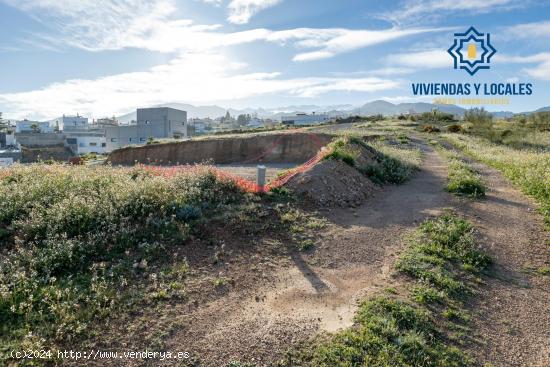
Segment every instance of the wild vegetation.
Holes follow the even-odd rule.
[[[436,141],[432,141],[432,145],[436,147],[439,152],[445,157],[448,163],[448,182],[445,189],[450,192],[459,195],[463,195],[472,198],[481,198],[485,196],[486,190],[486,186],[482,180],[478,172],[473,168],[471,164],[462,157],[457,152],[447,149]]]
[[[206,168],[196,169],[186,172],[175,172],[166,176],[143,168],[119,169],[104,167],[95,168],[54,165],[15,166],[0,173],[0,311],[0,353],[24,348],[39,349],[54,349],[60,344],[77,338],[83,334],[92,322],[138,302],[154,302],[175,297],[185,297],[184,282],[188,268],[185,259],[163,260],[163,253],[186,239],[195,224],[206,218],[213,212],[242,203],[246,195],[232,182],[219,179]]]
[[[392,296],[378,296],[365,300],[360,306],[356,314],[354,327],[334,335],[290,356],[283,366],[298,365],[333,367],[340,366],[352,367],[357,366],[470,366],[474,363],[459,347],[466,339],[468,317],[463,304],[474,292],[481,275],[492,262],[477,246],[473,228],[466,220],[451,214],[446,214],[436,218],[425,221],[410,240],[408,247],[397,262],[397,270],[415,282],[407,300],[399,299],[394,289],[387,290]]]
[[[375,141],[367,143],[357,136],[348,136],[339,138],[332,142],[329,146],[333,150],[326,157],[326,159],[338,159],[366,174],[373,182],[380,184],[388,183],[393,184],[400,184],[408,180],[419,167],[421,155],[418,150],[405,147],[401,147],[388,144],[383,141]],[[366,163],[361,163],[357,160],[360,154],[358,147],[367,150],[373,158]]]
[[[546,222],[550,227],[550,152],[530,149],[517,149],[500,144],[489,143],[486,139],[465,135],[445,134],[444,138],[458,148],[462,150],[468,155],[493,167],[499,170],[509,179],[523,190],[527,194],[531,196],[539,202],[541,212],[544,216]]]
[[[538,201],[546,222],[550,227],[550,112],[539,112],[526,115],[519,115],[506,119],[496,119],[488,112],[483,109],[472,109],[466,112],[462,122],[447,126],[445,121],[439,121],[439,125],[433,126],[440,130],[445,129],[447,133],[441,134],[443,138],[470,157],[482,162],[499,170],[509,179],[526,193]],[[450,162],[450,181],[448,187],[448,191],[477,196],[483,196],[484,189],[477,173],[463,160],[454,154],[450,155],[443,150]]]
[[[506,119],[495,120],[491,114],[482,109],[473,109],[465,113],[464,120],[464,127],[469,134],[484,138],[495,144],[500,144],[519,149],[527,149],[548,151],[550,148],[550,112],[539,112],[527,115],[521,115]]]

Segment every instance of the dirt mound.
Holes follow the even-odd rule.
[[[326,207],[354,207],[359,205],[368,197],[372,196],[377,187],[363,174],[353,167],[341,161],[329,159],[321,162],[313,167],[309,170],[294,177],[286,186],[292,190],[317,206]]]

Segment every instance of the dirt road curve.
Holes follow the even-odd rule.
[[[525,268],[542,266],[547,257],[548,233],[543,230],[541,219],[528,199],[512,187],[497,172],[479,165],[489,187],[487,199],[475,202],[450,196],[443,189],[446,176],[446,163],[429,146],[420,144],[425,153],[422,169],[408,184],[384,188],[359,208],[334,210],[325,213],[330,225],[320,235],[322,239],[312,255],[291,254],[286,261],[270,263],[270,269],[256,279],[245,281],[248,287],[237,287],[226,295],[211,302],[189,310],[174,308],[171,314],[184,320],[187,326],[172,331],[165,345],[168,350],[188,350],[200,357],[201,365],[222,366],[233,360],[252,362],[259,366],[267,365],[284,356],[284,352],[295,343],[306,340],[320,331],[334,331],[351,325],[357,300],[381,292],[390,285],[400,290],[399,279],[391,276],[393,263],[403,244],[403,238],[427,217],[441,213],[446,208],[451,208],[473,221],[481,233],[482,244],[496,260],[495,275],[489,279],[471,305],[473,331],[480,343],[470,350],[480,361],[499,366],[550,366],[550,341],[549,278],[526,273]]]
[[[351,325],[357,300],[383,290],[390,282],[390,270],[404,235],[428,216],[437,214],[452,205],[453,198],[442,190],[446,174],[444,162],[429,148],[425,147],[426,153],[423,170],[406,185],[389,187],[378,192],[376,196],[357,209],[339,209],[325,214],[331,223],[322,235],[322,241],[312,256],[294,254],[290,263],[274,272],[274,282],[246,294],[231,294],[192,315],[196,327],[176,334],[170,345],[185,345],[198,353],[205,364],[218,365],[234,360],[254,361],[259,366],[265,365],[281,356],[292,343],[305,340],[321,330],[334,331]]]

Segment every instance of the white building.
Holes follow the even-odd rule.
[[[69,116],[63,115],[60,127],[62,129],[65,136],[65,146],[69,147],[74,154],[80,155],[92,153],[101,154],[107,153],[106,146],[107,148],[105,133],[105,125],[101,124],[89,124],[88,118],[79,115],[73,116]]]
[[[329,116],[325,114],[314,114],[310,115],[303,113],[298,113],[294,115],[282,116],[281,119],[282,124],[287,125],[311,125],[320,124],[329,120],[330,120]]]
[[[25,120],[17,121],[16,124],[16,133],[29,133],[33,132],[46,133],[53,133],[53,129],[48,122],[31,121],[26,119]]]
[[[22,153],[20,144],[16,141],[14,132],[0,132],[0,167],[6,167],[11,165],[15,162],[20,161],[22,157]]]
[[[95,133],[91,132],[86,134],[84,133],[80,133],[72,135],[66,137],[66,144],[75,154],[80,155],[92,153],[101,154],[107,153],[106,148],[106,136],[102,133]]]
[[[65,131],[84,129],[87,129],[88,125],[88,118],[83,117],[78,115],[74,116],[69,116],[63,115],[59,129]]]
[[[9,147],[13,146],[14,147],[20,148],[20,146],[17,142],[15,138],[15,133],[14,135],[12,130],[11,132],[3,133],[4,139],[1,138],[3,137],[0,137],[0,146],[2,146],[2,144],[5,146]],[[3,141],[2,140],[5,140],[5,142]]]

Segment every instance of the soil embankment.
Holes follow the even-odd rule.
[[[264,134],[222,137],[217,137],[201,140],[191,140],[178,142],[155,144],[137,147],[128,147],[116,150],[109,155],[108,162],[114,165],[132,165],[136,163],[148,164],[169,165],[191,164],[208,162],[214,164],[253,163],[303,163],[316,154],[320,148],[329,143],[333,137],[325,134],[299,133]]]
[[[51,160],[65,162],[69,160],[69,158],[74,157],[74,155],[69,148],[67,148],[62,145],[58,146],[51,146],[33,147],[29,147],[23,146],[22,151],[22,163],[35,163],[35,162]]]

